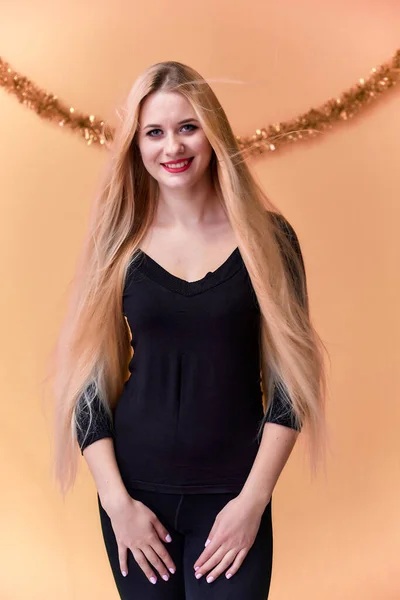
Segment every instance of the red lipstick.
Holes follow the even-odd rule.
[[[165,164],[161,163],[161,164],[165,170],[166,170],[170,173],[180,173],[187,170],[189,168],[193,161],[194,157],[192,157],[188,159],[182,159],[173,161],[169,161],[169,163]],[[171,164],[176,164],[182,162],[186,161],[184,160],[189,160],[188,164],[180,168],[179,168],[174,167],[170,168],[166,165]]]

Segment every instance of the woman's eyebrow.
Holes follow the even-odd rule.
[[[194,121],[198,122],[198,120],[194,118],[188,118],[190,119],[185,119],[181,121],[178,122],[178,125]],[[156,128],[154,127],[161,127],[161,125],[159,124],[148,124],[142,129],[146,129],[150,127]]]

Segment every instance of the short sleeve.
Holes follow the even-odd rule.
[[[276,386],[272,405],[268,410],[263,421],[279,424],[293,429],[300,432],[302,427],[295,423],[295,415],[289,404],[286,402],[284,393],[279,389]]]
[[[300,245],[298,238],[294,229],[288,221],[281,215],[275,214],[279,225],[286,234],[300,261],[300,265],[302,273],[299,272],[295,262],[284,254],[284,259],[289,276],[292,277],[295,292],[301,304],[305,307],[308,313],[309,307],[305,267]],[[272,403],[264,417],[264,422],[271,422],[286,426],[300,432],[303,426],[296,425],[295,414],[287,400],[287,391],[276,386]]]
[[[82,395],[77,404],[83,409],[76,413],[76,423],[80,425],[76,427],[77,440],[82,454],[85,448],[96,441],[103,438],[109,437],[114,438],[113,422],[96,394],[91,402],[91,416],[89,408]]]

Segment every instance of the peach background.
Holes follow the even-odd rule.
[[[328,463],[328,476],[311,483],[299,447],[295,447],[274,491],[274,568],[269,600],[378,600],[394,600],[400,597],[399,560],[400,519],[399,438],[399,232],[400,142],[399,91],[393,91],[356,121],[326,134],[315,143],[295,146],[285,152],[252,161],[255,172],[271,197],[294,224],[303,248],[314,321],[331,354],[331,401],[328,411],[333,450]],[[50,418],[42,404],[46,360],[64,310],[66,286],[71,279],[92,197],[107,151],[87,147],[78,137],[42,120],[0,89],[0,157],[1,171],[0,220],[2,348],[0,366],[2,406],[0,523],[1,539],[0,597],[4,600],[110,600],[118,598],[103,544],[97,510],[95,487],[83,458],[75,488],[64,504],[50,477]],[[171,59],[189,63],[207,78],[226,78],[226,83],[210,83],[223,103],[236,134],[250,135],[257,127],[291,117],[342,92],[373,67],[387,60],[399,45],[400,7],[389,0],[359,1],[277,0],[250,4],[245,0],[176,4],[159,0],[144,3],[113,0],[54,2],[2,1],[0,25],[1,53],[12,66],[75,107],[116,122],[115,110],[139,72],[154,62]]]

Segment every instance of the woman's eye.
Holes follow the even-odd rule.
[[[160,131],[160,129],[154,129],[150,131],[146,134],[151,137],[157,137],[149,134],[151,134],[155,131]]]
[[[150,137],[159,137],[156,135],[151,135],[154,133],[152,132],[161,131],[161,130],[157,128],[158,129],[154,129],[148,132],[146,135]],[[182,126],[182,130],[184,127],[188,127],[193,128],[188,131],[192,131],[197,129],[197,127],[191,124],[186,124]]]
[[[197,127],[191,124],[185,124],[187,125],[183,125],[183,127],[191,127],[193,131],[194,130],[198,128]]]

